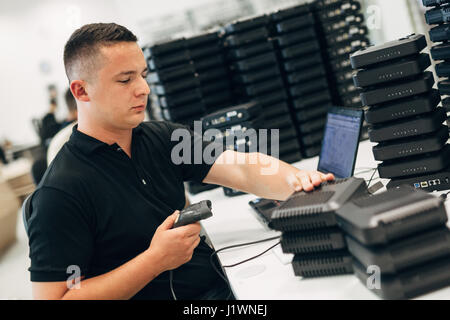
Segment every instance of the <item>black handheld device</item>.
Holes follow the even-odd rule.
[[[208,218],[212,216],[211,207],[211,200],[203,200],[198,203],[190,205],[181,211],[178,217],[173,226],[175,228],[189,224]]]

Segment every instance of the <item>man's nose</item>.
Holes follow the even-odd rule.
[[[145,78],[140,78],[138,86],[136,90],[136,96],[145,95],[149,95],[150,93],[150,89],[148,84]]]

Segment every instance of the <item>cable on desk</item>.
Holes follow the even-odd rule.
[[[233,248],[260,243],[281,238],[281,236],[275,236],[277,237],[273,237],[255,241],[244,243],[224,247],[213,252],[210,256],[210,262],[213,268],[220,277],[224,280],[226,284],[229,288],[230,292],[227,298],[227,300],[230,298],[231,294],[231,289],[230,284],[228,280],[217,268],[213,260],[214,255],[216,255],[221,251]],[[268,251],[277,245],[281,243],[279,241],[278,243],[265,250],[265,251],[255,256],[235,264],[228,266],[223,266],[224,268],[227,267],[232,267],[251,260],[260,256]]]
[[[280,244],[281,244],[281,240],[274,245],[265,250],[259,254],[247,259],[237,263],[230,265],[226,265],[222,267],[224,268],[233,267],[249,261],[263,255],[263,254],[267,252],[276,246]]]
[[[367,188],[369,188],[373,178],[377,170],[377,168],[375,168],[374,167],[373,172],[371,176],[367,185]]]

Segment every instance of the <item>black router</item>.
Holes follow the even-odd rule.
[[[423,233],[396,241],[386,246],[367,247],[350,237],[346,236],[347,247],[351,254],[355,258],[366,268],[372,265],[377,265],[382,273],[387,274],[393,274],[409,268],[441,257],[450,256],[450,231],[446,226],[442,226]]]
[[[416,267],[412,267],[397,275],[386,275],[381,272],[380,279],[380,288],[375,287],[370,290],[383,299],[391,299],[395,300],[402,299],[410,299],[415,297],[450,285],[450,257],[447,256]],[[369,272],[358,261],[354,260],[354,273],[365,286],[370,278],[374,274]]]
[[[448,127],[442,125],[438,131],[416,137],[414,139],[408,138],[396,140],[389,142],[381,142],[372,148],[375,160],[379,161],[383,161],[397,159],[405,157],[423,154],[437,151],[442,149],[445,145],[449,137]]]
[[[233,125],[237,124],[250,120],[259,116],[261,112],[261,108],[258,104],[254,102],[250,102],[250,103],[234,106],[224,109],[218,111],[214,113],[207,115],[202,118],[203,125],[205,129],[210,128],[215,128]]]
[[[436,131],[440,128],[442,124],[447,118],[445,110],[442,108],[437,108],[436,111],[416,116],[415,117],[402,119],[391,122],[387,122],[380,125],[372,126],[369,130],[369,137],[372,142],[383,142],[403,138],[416,136]]]
[[[341,274],[353,274],[352,257],[348,251],[345,248],[344,250],[325,252],[296,254],[293,259],[292,264],[295,276],[300,276],[306,278],[340,275]]]
[[[345,233],[364,245],[368,246],[381,245],[385,245],[391,243],[395,240],[403,238],[443,225],[447,222],[447,215],[444,204],[443,199],[414,188],[404,186],[399,188],[390,190],[377,194],[353,199],[349,201],[336,211],[336,217],[338,224]]]
[[[446,190],[450,189],[450,168],[447,168],[439,172],[422,175],[416,175],[404,178],[399,178],[391,179],[386,186],[389,189],[398,188],[399,186],[406,185],[411,187],[429,192],[434,191],[439,191]]]
[[[420,54],[416,57],[405,59],[398,62],[371,69],[359,70],[353,77],[355,86],[360,87],[367,87],[377,85],[388,81],[401,80],[414,76],[420,75],[427,68],[431,65],[431,62],[428,54]]]
[[[357,196],[361,196],[368,193],[364,179],[351,177],[353,178],[337,179],[334,181],[322,183],[322,185],[311,192],[297,192],[292,195],[277,208],[273,211],[270,227],[277,230],[286,231],[305,230],[326,227],[336,226],[335,211],[351,198]]]
[[[365,120],[371,124],[378,124],[391,121],[409,117],[434,111],[441,100],[438,90],[433,89],[431,92],[399,100],[379,106],[375,106],[370,108],[365,111]]]
[[[380,104],[388,102],[402,98],[408,97],[420,94],[427,92],[431,90],[434,83],[433,73],[429,72],[424,72],[422,76],[420,76],[413,80],[402,81],[398,83],[390,84],[384,87],[371,90],[366,90],[360,94],[363,105],[367,106],[371,106]]]
[[[371,46],[360,50],[352,54],[350,58],[351,64],[354,69],[364,68],[376,64],[393,60],[411,55],[417,54],[426,47],[426,40],[424,35],[417,35],[413,34],[403,38],[388,42],[379,46]]]
[[[283,253],[303,253],[322,252],[336,250],[341,250],[346,248],[346,243],[344,233],[337,227],[330,227],[332,228],[327,228],[298,232],[284,232],[281,237],[281,245]]]
[[[423,174],[427,174],[440,171],[449,166],[450,162],[450,145],[446,145],[441,150],[421,155],[413,156],[398,160],[388,160],[378,165],[378,170],[380,178],[392,178]]]

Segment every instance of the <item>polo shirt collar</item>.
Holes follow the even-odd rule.
[[[108,144],[86,134],[78,130],[78,124],[74,125],[70,139],[71,142],[83,152],[87,154],[90,154],[99,149],[103,147],[109,147]],[[143,130],[140,123],[136,128],[133,128],[133,133],[132,140],[137,134],[142,134]]]

